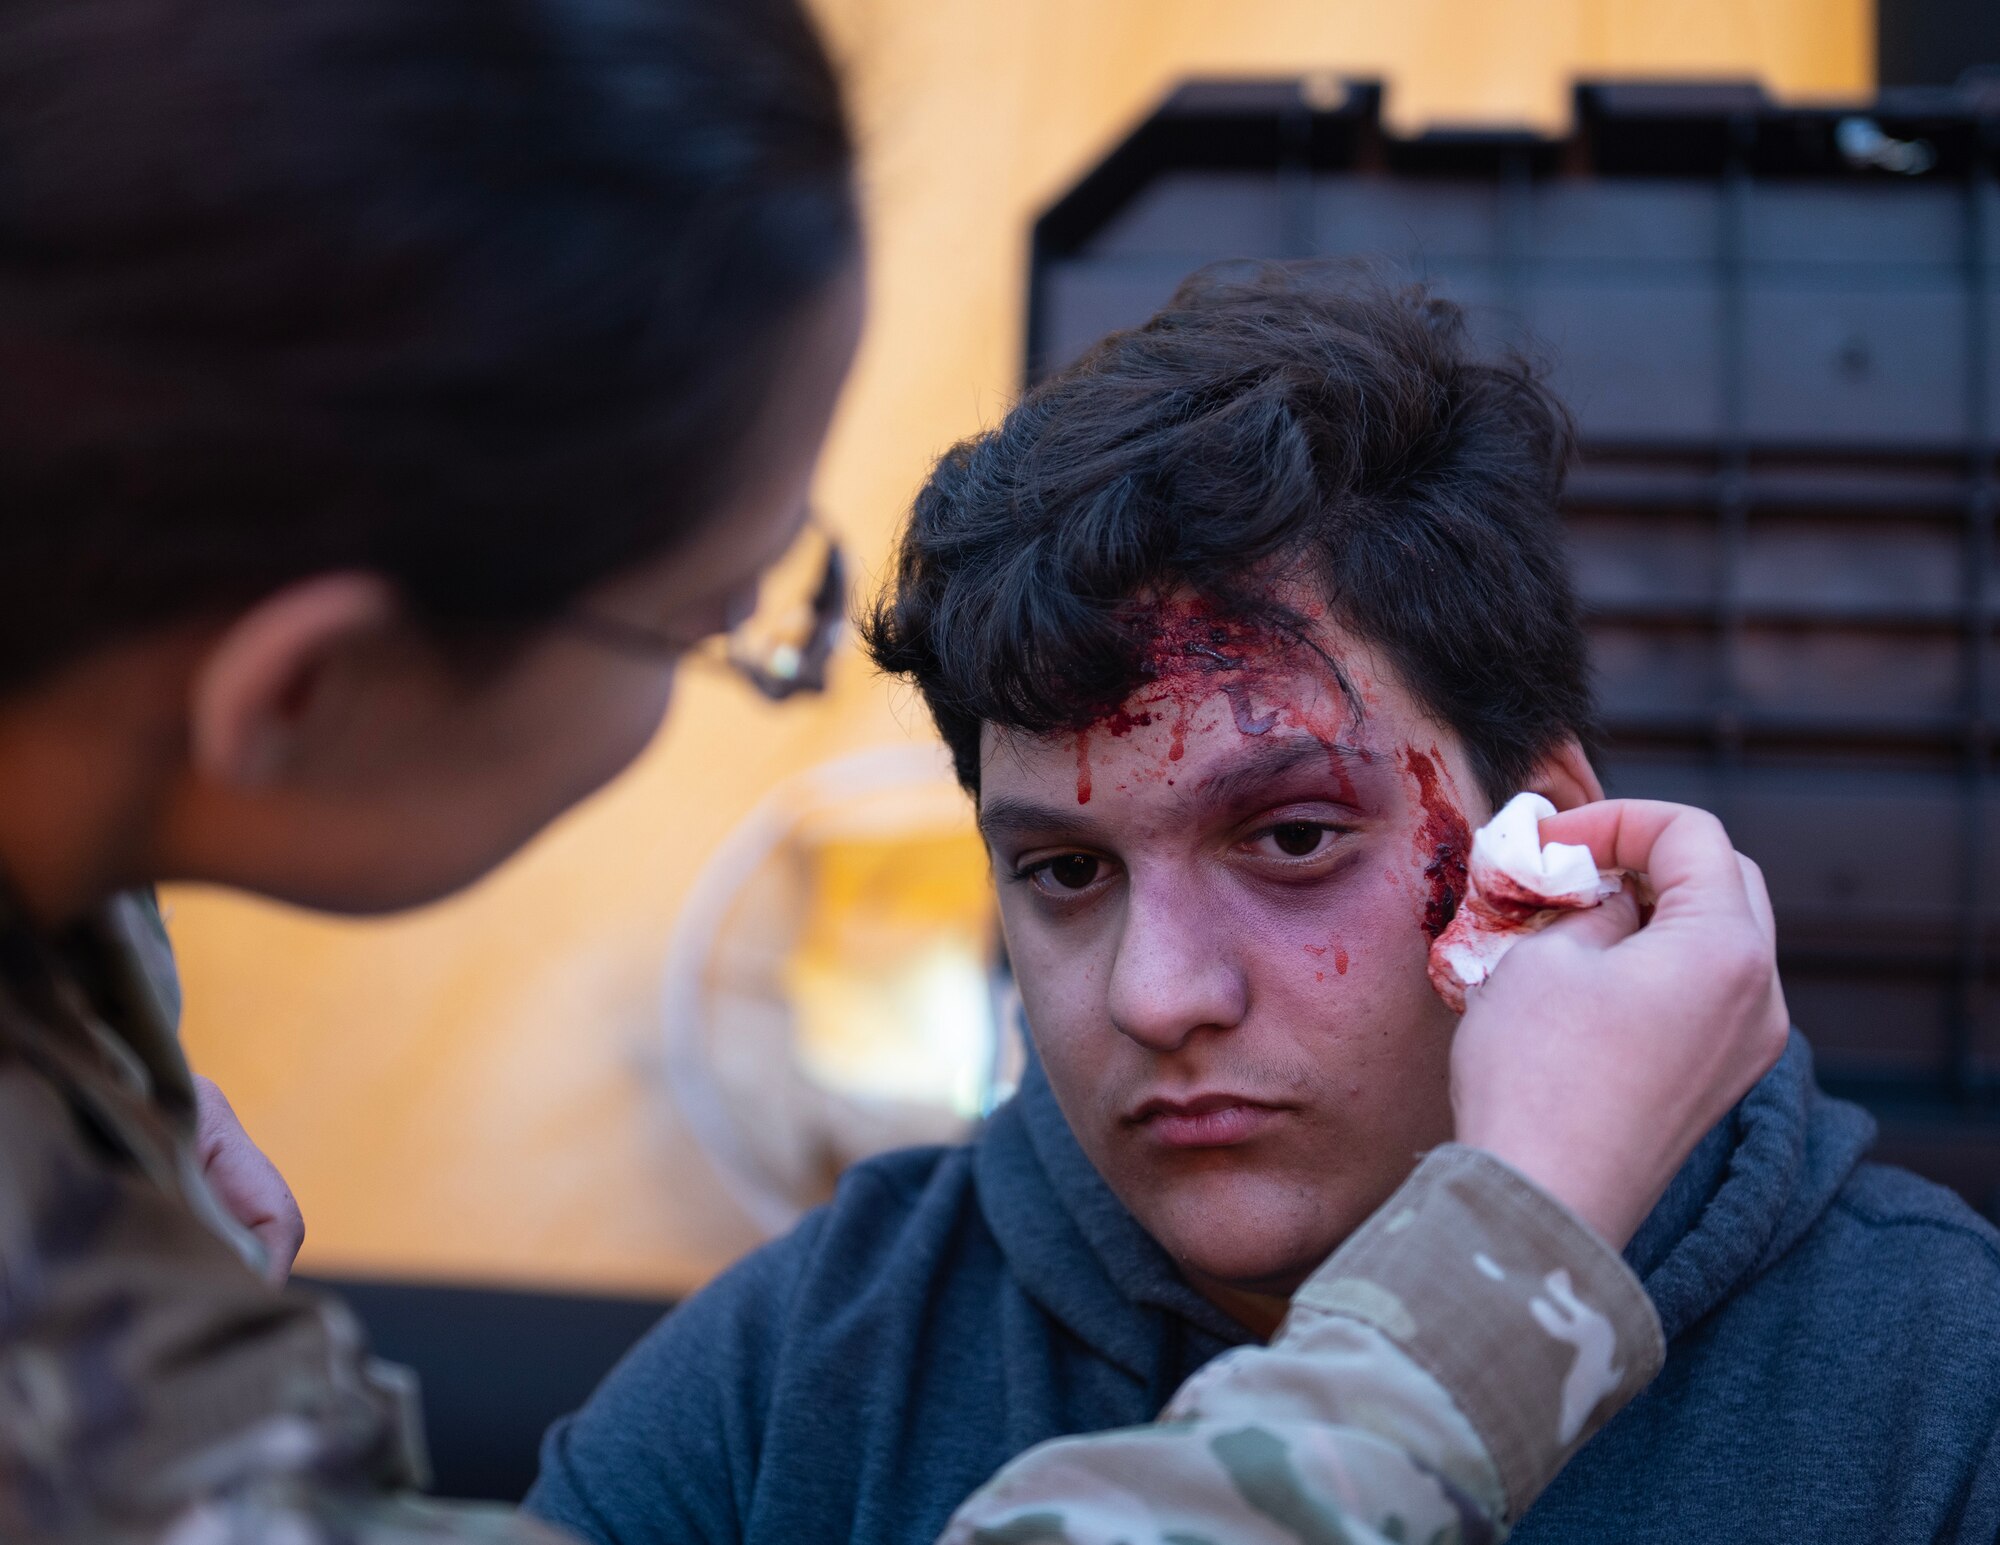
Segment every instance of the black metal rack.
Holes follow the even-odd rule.
[[[1686,799],[1717,809],[1767,871],[1779,913],[1788,992],[1830,1084],[1867,1101],[1885,1118],[1886,1151],[1957,1186],[1989,1212],[2000,1208],[2000,558],[1995,539],[2000,381],[2000,94],[1975,88],[1890,90],[1868,105],[1776,105],[1755,84],[1582,84],[1568,136],[1484,130],[1397,136],[1382,125],[1379,83],[1307,79],[1193,83],[1180,89],[1043,216],[1034,230],[1027,358],[1030,378],[1151,312],[1194,266],[1229,257],[1360,255],[1429,281],[1465,306],[1484,341],[1543,355],[1579,420],[1585,452],[1566,504],[1613,749],[1607,770],[1619,792]]]

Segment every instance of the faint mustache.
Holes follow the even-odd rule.
[[[1302,1091],[1310,1087],[1311,1073],[1287,1069],[1283,1074],[1267,1071],[1260,1076],[1229,1079],[1206,1078],[1163,1089],[1156,1081],[1118,1101],[1112,1108],[1113,1118],[1121,1125],[1139,1125],[1159,1114],[1198,1115],[1237,1105],[1283,1110],[1295,1108],[1302,1103]]]

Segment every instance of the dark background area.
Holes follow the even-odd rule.
[[[1878,80],[1883,87],[1954,84],[1968,68],[2000,65],[2000,7],[1991,0],[1878,0],[1877,17]]]
[[[300,1285],[337,1294],[362,1319],[378,1356],[414,1369],[420,1378],[436,1495],[517,1501],[535,1477],[539,1442],[549,1422],[581,1405],[604,1374],[672,1305],[667,1301],[360,1279],[300,1279]]]

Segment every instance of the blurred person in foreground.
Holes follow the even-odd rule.
[[[659,726],[680,658],[744,613],[759,574],[802,529],[808,484],[861,324],[861,270],[850,139],[829,62],[794,0],[0,0],[0,520],[0,1491],[0,1539],[205,1544],[553,1538],[531,1520],[416,1501],[412,1422],[337,1304],[271,1287],[297,1243],[279,1189],[214,1098],[201,1099],[176,1042],[172,968],[148,887],[166,879],[230,885],[295,904],[357,914],[420,905],[476,879],[627,764]],[[1630,908],[1576,927],[1482,999],[1458,1034],[1459,1124],[1380,1227],[1314,1278],[1277,1343],[1215,1368],[1156,1425],[1026,1457],[959,1515],[961,1540],[1243,1538],[1337,1527],[1357,1538],[1489,1534],[1657,1366],[1658,1323],[1615,1251],[1703,1128],[1770,1062],[1781,1020],[1767,926],[1718,829],[1688,812],[1635,809],[1573,830],[1616,861],[1651,870],[1677,914],[1635,934]],[[1657,994],[1663,959],[1735,969]],[[1648,1000],[1611,1042],[1605,999]],[[953,1355],[990,1364],[1002,1348],[972,1339]]]
[[[917,499],[869,639],[879,663],[917,685],[976,804],[1036,1058],[1018,1094],[967,1147],[894,1153],[851,1172],[833,1203],[670,1316],[576,1418],[552,1432],[530,1507],[605,1541],[849,1539],[921,1543],[984,1476],[1033,1443],[1145,1419],[1173,1388],[1274,1335],[1322,1260],[1379,1236],[1420,1156],[1468,1132],[1453,1082],[1496,999],[1547,981],[1564,947],[1547,937],[1519,946],[1458,1022],[1426,979],[1428,950],[1463,892],[1467,833],[1522,789],[1559,806],[1542,836],[1599,831],[1612,811],[1591,761],[1594,709],[1556,503],[1571,443],[1567,415],[1528,369],[1480,354],[1451,305],[1312,264],[1227,266],[1193,279],[1163,311],[1032,389],[997,428],[948,452]],[[1864,1159],[1874,1127],[1859,1109],[1821,1094],[1796,1035],[1778,1064],[1700,1143],[1651,1213],[1606,1226],[1657,1307],[1669,1345],[1662,1377],[1585,1448],[1517,1527],[1516,1540],[1995,1538],[2000,1517],[2000,1237],[1950,1193]],[[1546,996],[1583,1048],[1615,1045],[1701,980],[1721,987],[1743,964],[1728,948],[1599,998]],[[1679,909],[1664,895],[1656,918],[1608,955],[1645,944]],[[1589,913],[1562,926],[1620,934],[1632,921]],[[1475,1381],[1464,1392],[1474,1423],[1497,1395]]]

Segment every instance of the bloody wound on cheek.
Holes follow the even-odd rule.
[[[1425,880],[1422,926],[1427,936],[1435,940],[1450,923],[1467,888],[1467,864],[1471,842],[1467,822],[1442,787],[1438,761],[1442,759],[1434,744],[1429,755],[1406,746],[1403,752],[1404,767],[1416,783],[1421,817],[1415,841]]]
[[[1319,946],[1309,944],[1304,946],[1305,954],[1315,958],[1323,958],[1331,951],[1336,974],[1345,975],[1349,966],[1349,956],[1343,945],[1336,939],[1330,939],[1329,945]],[[1325,977],[1324,971],[1315,972],[1315,980],[1324,982]]]

